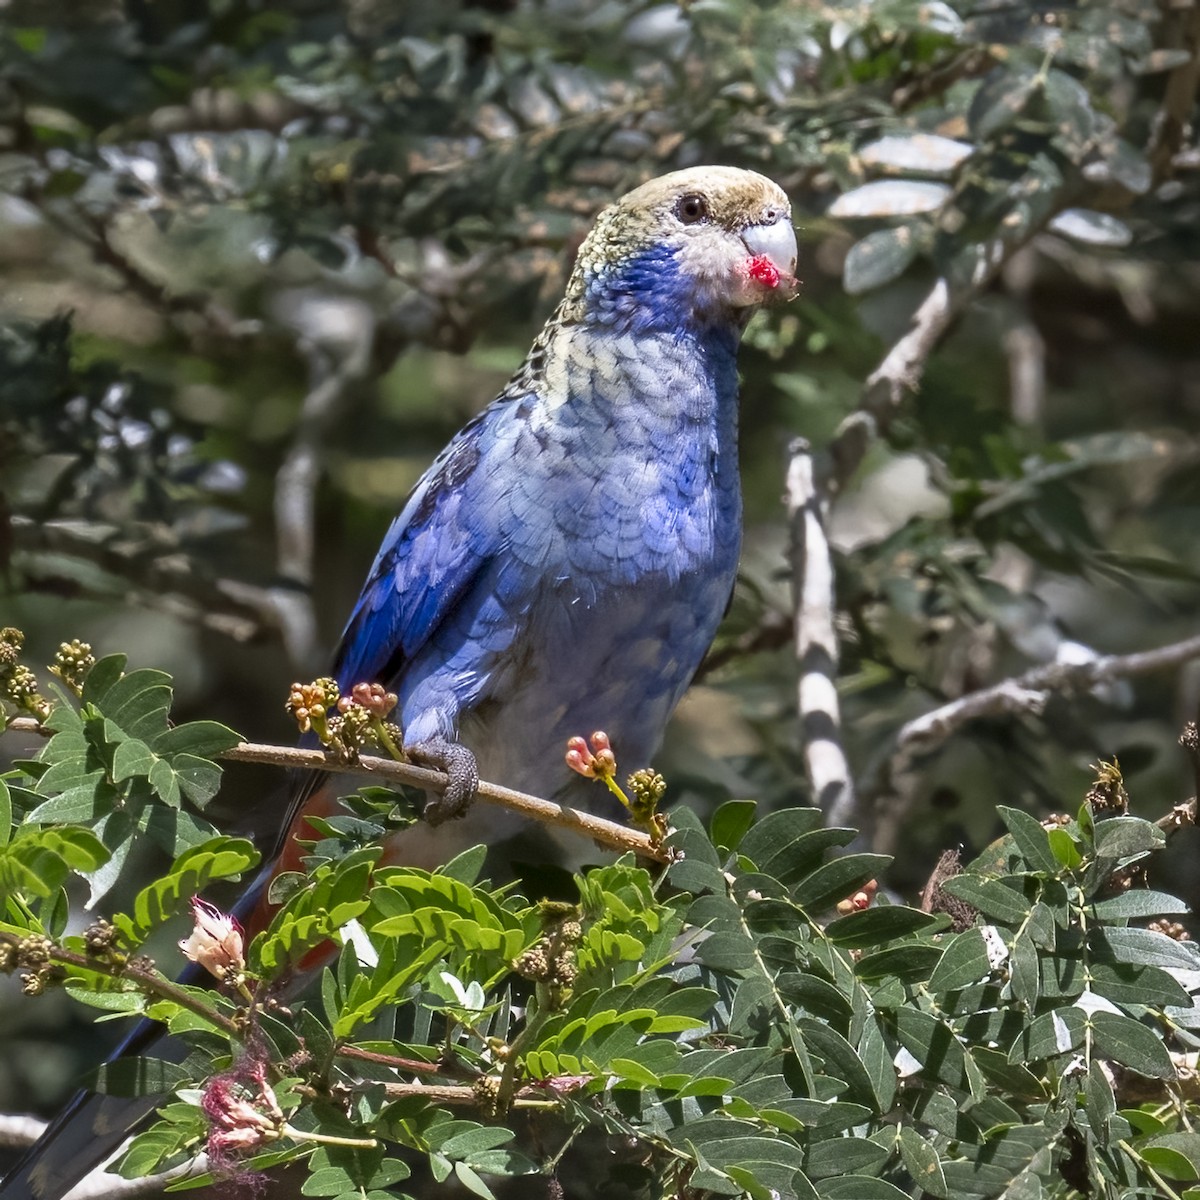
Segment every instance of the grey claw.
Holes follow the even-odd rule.
[[[442,770],[448,775],[448,782],[444,793],[439,797],[429,796],[424,809],[423,818],[430,826],[437,826],[450,819],[463,817],[474,799],[479,783],[479,772],[474,754],[461,744],[440,739],[435,739],[406,747],[408,758],[420,765]]]

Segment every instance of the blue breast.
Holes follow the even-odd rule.
[[[576,330],[563,337],[561,379],[530,406],[500,406],[490,412],[480,465],[479,499],[499,546],[487,571],[398,681],[407,739],[458,735],[478,756],[483,777],[545,795],[557,795],[572,779],[563,762],[566,738],[604,728],[613,739],[623,770],[649,764],[667,721],[711,642],[733,587],[740,541],[740,498],[736,459],[736,377],[730,352],[673,334],[634,338]]]

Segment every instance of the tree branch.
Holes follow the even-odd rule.
[[[823,521],[824,505],[815,481],[811,448],[807,440],[795,439],[790,446],[786,485],[786,508],[789,522],[793,584],[795,653],[799,663],[798,706],[805,763],[815,800],[831,826],[853,824],[858,816],[852,776],[841,741],[841,718],[836,686],[839,650],[834,620],[835,606],[833,563]]]
[[[1018,676],[968,694],[909,721],[898,733],[896,743],[898,752],[926,752],[948,738],[969,722],[983,717],[1027,711],[1040,712],[1051,692],[1080,691],[1107,681],[1174,667],[1200,657],[1200,634],[1159,648],[1123,655],[1108,655],[1077,663],[1057,663],[1036,668]]]
[[[641,832],[602,818],[491,783],[481,781],[476,794],[477,801],[506,808],[541,823],[571,830],[617,852],[628,852],[660,862],[670,862],[670,852]],[[355,762],[347,763],[332,757],[321,750],[282,747],[243,742],[216,757],[225,761],[256,763],[323,772],[360,775],[439,793],[444,792],[449,779],[443,772],[385,758],[363,755]],[[34,718],[18,717],[8,721],[8,730],[50,735]]]
[[[329,436],[348,403],[352,386],[369,371],[374,320],[364,305],[358,313],[355,333],[340,345],[340,360],[330,362],[330,353],[304,336],[298,346],[308,361],[311,387],[302,404],[299,424],[293,442],[276,475],[274,506],[278,575],[293,586],[272,588],[270,594],[291,661],[302,670],[311,666],[318,640],[316,618],[311,595],[314,567],[316,489],[321,478]]]

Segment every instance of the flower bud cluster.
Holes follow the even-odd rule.
[[[653,822],[667,789],[667,784],[662,775],[649,768],[643,768],[634,772],[628,777],[626,784],[631,803],[630,810],[635,823],[642,827],[647,827]]]
[[[64,976],[62,970],[51,961],[53,942],[45,936],[35,934],[22,939],[5,957],[5,970],[10,971],[15,968],[27,968],[21,976],[22,993],[29,996],[41,995],[49,985],[60,982]]]
[[[30,668],[19,661],[21,649],[24,643],[24,632],[12,627],[0,628],[0,700],[6,701],[19,711],[29,714],[43,722],[49,715],[52,705],[39,691],[37,678]]]
[[[85,929],[83,934],[86,953],[91,956],[101,958],[109,956],[116,947],[117,937],[117,932],[114,926],[105,919],[100,918]]]
[[[1190,934],[1183,924],[1163,919],[1158,919],[1148,923],[1147,929],[1161,933],[1174,940],[1182,942],[1191,940]]]
[[[578,736],[568,739],[565,761],[572,770],[588,778],[604,780],[614,778],[617,766],[615,755],[611,747],[608,735],[602,731],[595,731],[590,738],[590,747],[583,737]]]
[[[51,673],[59,677],[66,686],[77,696],[82,694],[83,685],[87,675],[95,664],[96,660],[90,644],[77,639],[61,643],[50,668]]]
[[[577,948],[584,934],[577,910],[571,909],[566,917],[560,917],[556,912],[541,938],[514,961],[513,968],[517,974],[549,987],[552,1007],[560,1007],[578,978]]]
[[[321,677],[308,684],[293,683],[286,706],[297,722],[301,732],[314,732],[323,745],[345,761],[354,761],[363,747],[380,745],[396,758],[400,755],[396,745],[402,736],[399,729],[385,720],[398,703],[397,694],[386,691],[379,683],[356,683],[347,695],[342,695],[336,681],[328,677]]]
[[[1118,762],[1115,758],[1111,763],[1103,760],[1092,766],[1097,775],[1084,799],[1091,805],[1094,814],[1119,815],[1126,813],[1129,807],[1129,797],[1123,782],[1123,776]]]

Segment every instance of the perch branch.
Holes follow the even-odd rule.
[[[216,757],[226,761],[254,763],[342,774],[354,774],[440,793],[446,789],[448,778],[443,772],[385,758],[363,755],[356,762],[344,763],[319,750],[275,746],[243,742]],[[542,823],[568,829],[618,852],[629,852],[661,862],[670,861],[669,851],[653,842],[646,834],[611,821],[491,783],[480,782],[476,795],[478,801],[503,807]],[[49,734],[38,722],[31,718],[19,717],[9,721],[7,729],[15,731]]]

